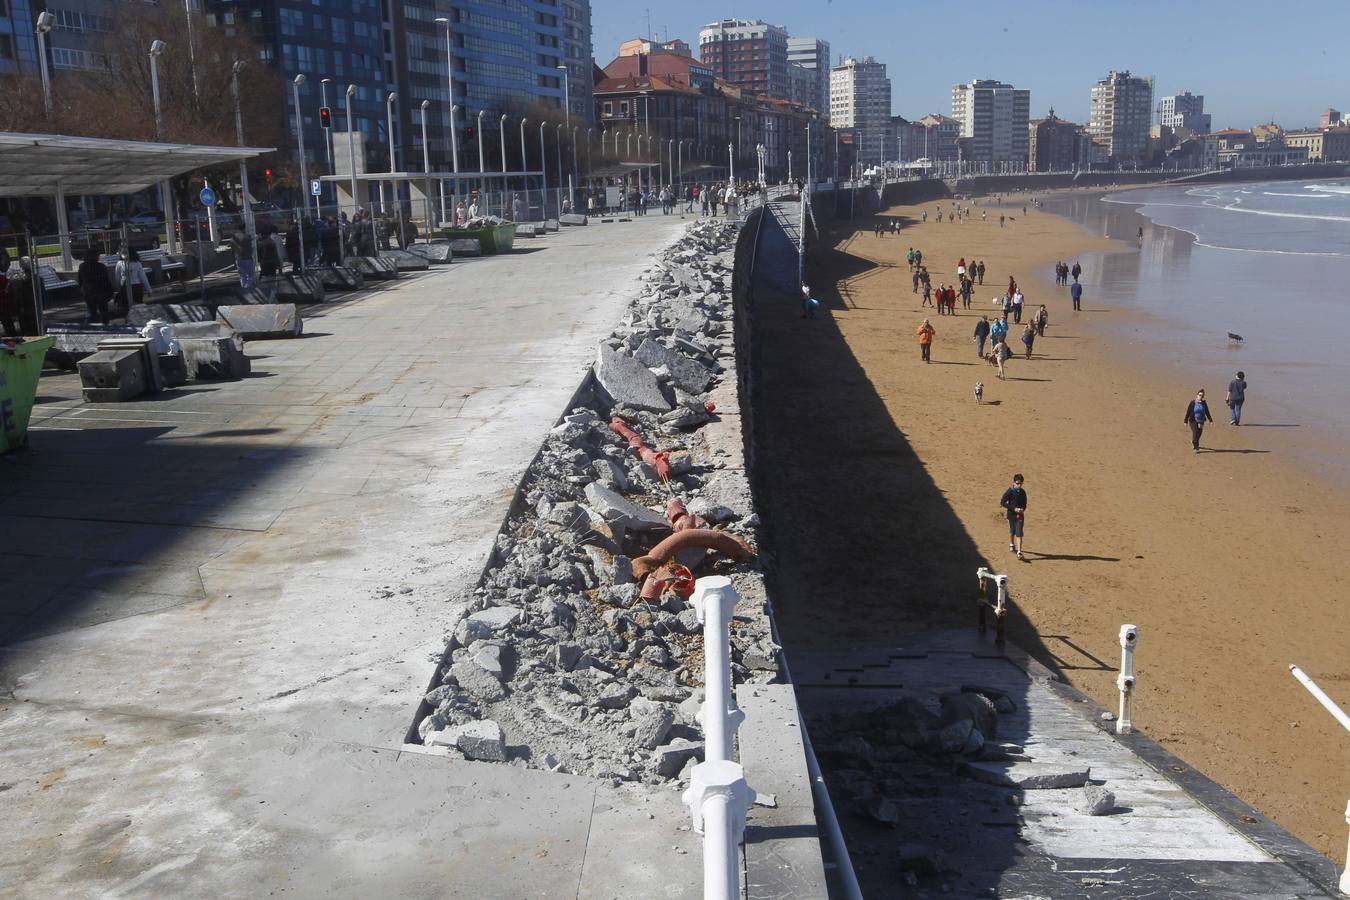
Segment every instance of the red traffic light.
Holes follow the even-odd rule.
[[[466,139],[472,139],[474,135],[474,127],[469,125],[466,129]]]
[[[264,173],[265,177],[269,178],[272,177],[272,170],[269,168],[265,168]]]
[[[321,127],[327,129],[331,127],[331,111],[329,107],[324,106],[319,108],[319,120]]]

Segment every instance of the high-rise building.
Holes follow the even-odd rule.
[[[1194,95],[1187,91],[1179,94],[1163,97],[1158,104],[1158,123],[1174,130],[1184,129],[1193,134],[1208,134],[1211,129],[1211,116],[1203,112],[1204,102],[1204,95]]]
[[[1088,131],[1093,138],[1105,146],[1110,162],[1117,165],[1146,163],[1150,151],[1149,129],[1153,106],[1153,77],[1132,76],[1128,70],[1118,72],[1112,69],[1106,77],[1096,82],[1091,91]]]
[[[869,56],[860,60],[850,57],[831,69],[830,125],[837,130],[850,130],[859,134],[860,138],[856,144],[859,162],[865,167],[877,165],[890,157],[891,107],[891,84],[886,72],[886,65]]]
[[[1319,127],[1324,128],[1340,126],[1346,124],[1342,112],[1333,108],[1329,108],[1323,111],[1319,117]]]
[[[954,86],[952,92],[952,117],[961,123],[961,137],[969,139],[970,153],[969,160],[977,162],[1027,162],[1027,151],[1030,92],[996,80],[982,79]]]
[[[703,26],[699,34],[700,60],[712,68],[716,77],[751,92],[782,99],[790,99],[787,50],[788,34],[784,28],[757,20],[726,19]]]
[[[34,27],[37,14],[36,4],[30,0],[9,0],[9,2],[0,2],[0,75],[33,74],[39,72]]]
[[[789,99],[792,103],[811,108],[816,109],[819,101],[817,73],[807,68],[790,63],[788,67],[789,79]]]
[[[816,80],[816,94],[814,99],[808,104],[819,111],[822,118],[827,120],[830,100],[830,46],[827,42],[809,37],[802,38],[789,38],[787,44],[788,62],[812,71]]]
[[[1047,117],[1028,123],[1028,162],[1031,169],[1038,172],[1061,171],[1072,169],[1086,162],[1082,157],[1082,127],[1073,123],[1059,119],[1051,108]]]

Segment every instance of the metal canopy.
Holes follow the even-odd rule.
[[[54,196],[59,190],[66,195],[113,195],[139,192],[167,179],[198,169],[254,157],[269,152],[274,148],[226,147],[115,140],[71,136],[0,132],[0,197]]]
[[[475,171],[462,171],[458,173],[441,171],[419,172],[395,172],[361,173],[356,174],[355,179],[360,182],[416,181],[433,180],[484,180],[541,176],[540,171],[514,171],[510,172],[492,171],[483,172]],[[353,178],[351,174],[321,175],[318,180],[340,184],[350,184]]]

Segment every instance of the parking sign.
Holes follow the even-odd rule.
[[[321,182],[317,179],[310,179],[310,187],[311,195],[316,196],[321,196]]]

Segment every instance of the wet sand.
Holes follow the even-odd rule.
[[[1222,400],[1228,372],[1217,372],[1207,385],[1216,422],[1207,428],[1201,454],[1192,454],[1182,415],[1196,387],[1193,377],[1132,354],[1118,327],[1131,312],[1103,307],[1087,294],[1083,313],[1073,314],[1066,288],[1053,284],[1053,260],[1120,248],[1060,218],[1008,200],[1002,211],[1015,218],[1000,230],[994,206],[988,222],[935,223],[933,203],[887,210],[906,224],[900,234],[874,238],[868,219],[842,224],[812,255],[809,279],[823,306],[817,321],[802,321],[795,303],[756,299],[761,503],[769,533],[774,599],[788,650],[892,644],[908,633],[939,627],[973,627],[973,570],[986,562],[1012,576],[1012,638],[1107,708],[1115,708],[1120,624],[1139,625],[1137,724],[1142,730],[1333,859],[1344,851],[1344,802],[1350,791],[1350,755],[1344,733],[1287,673],[1295,661],[1335,697],[1350,697],[1350,654],[1345,651],[1340,559],[1350,542],[1350,492],[1290,461],[1291,431],[1249,409],[1244,427],[1228,427]],[[1051,325],[1026,362],[1014,329],[1006,383],[976,356],[970,332],[1012,274],[1026,293],[1029,313],[1045,302]],[[982,257],[988,273],[969,310],[938,318],[912,291],[904,252],[920,247],[935,281],[954,281],[957,258]],[[998,500],[1014,471],[1024,473],[1029,496],[1025,563],[1012,557]],[[926,315],[937,330],[930,364],[921,363],[915,330]],[[984,383],[984,405],[972,396],[976,381]],[[864,562],[841,569],[841,557]]]

